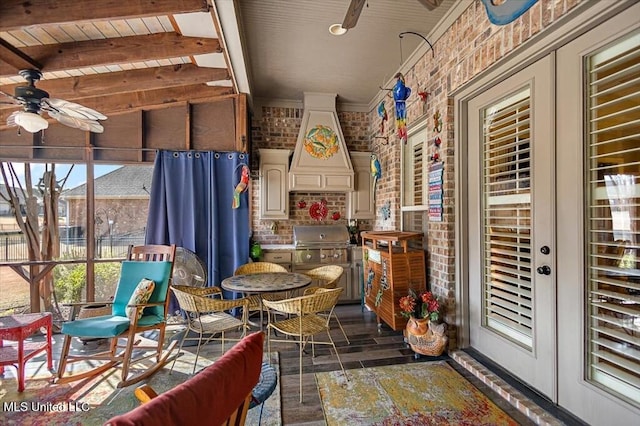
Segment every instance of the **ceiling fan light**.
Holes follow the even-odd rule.
[[[42,130],[47,129],[49,124],[47,120],[38,114],[24,111],[17,114],[14,119],[15,123],[27,131],[31,133],[36,133]]]
[[[333,35],[338,36],[345,34],[348,30],[341,25],[343,24],[337,23],[336,24],[332,24],[329,28],[329,32]]]

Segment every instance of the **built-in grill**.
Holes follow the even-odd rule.
[[[348,268],[350,261],[349,256],[350,236],[346,226],[342,225],[319,225],[315,226],[294,226],[293,231],[293,237],[295,248],[293,260],[293,271],[302,271],[311,269],[328,264],[338,264]]]

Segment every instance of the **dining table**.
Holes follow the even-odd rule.
[[[312,282],[311,278],[303,274],[291,272],[260,272],[256,273],[235,275],[224,279],[221,283],[221,287],[225,290],[242,293],[247,296],[252,295],[261,295],[267,293],[276,293],[285,292],[289,294],[293,291],[306,287]],[[263,325],[263,314],[262,297],[260,297],[260,324],[261,330]]]

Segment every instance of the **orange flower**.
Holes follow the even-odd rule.
[[[399,303],[400,309],[404,312],[402,313],[407,313],[412,314],[414,311],[416,304],[416,303],[415,299],[411,296],[405,296],[400,298]]]

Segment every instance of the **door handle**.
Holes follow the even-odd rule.
[[[547,265],[541,265],[543,266],[539,266],[536,270],[538,274],[545,275],[550,275],[551,273],[551,268]]]

